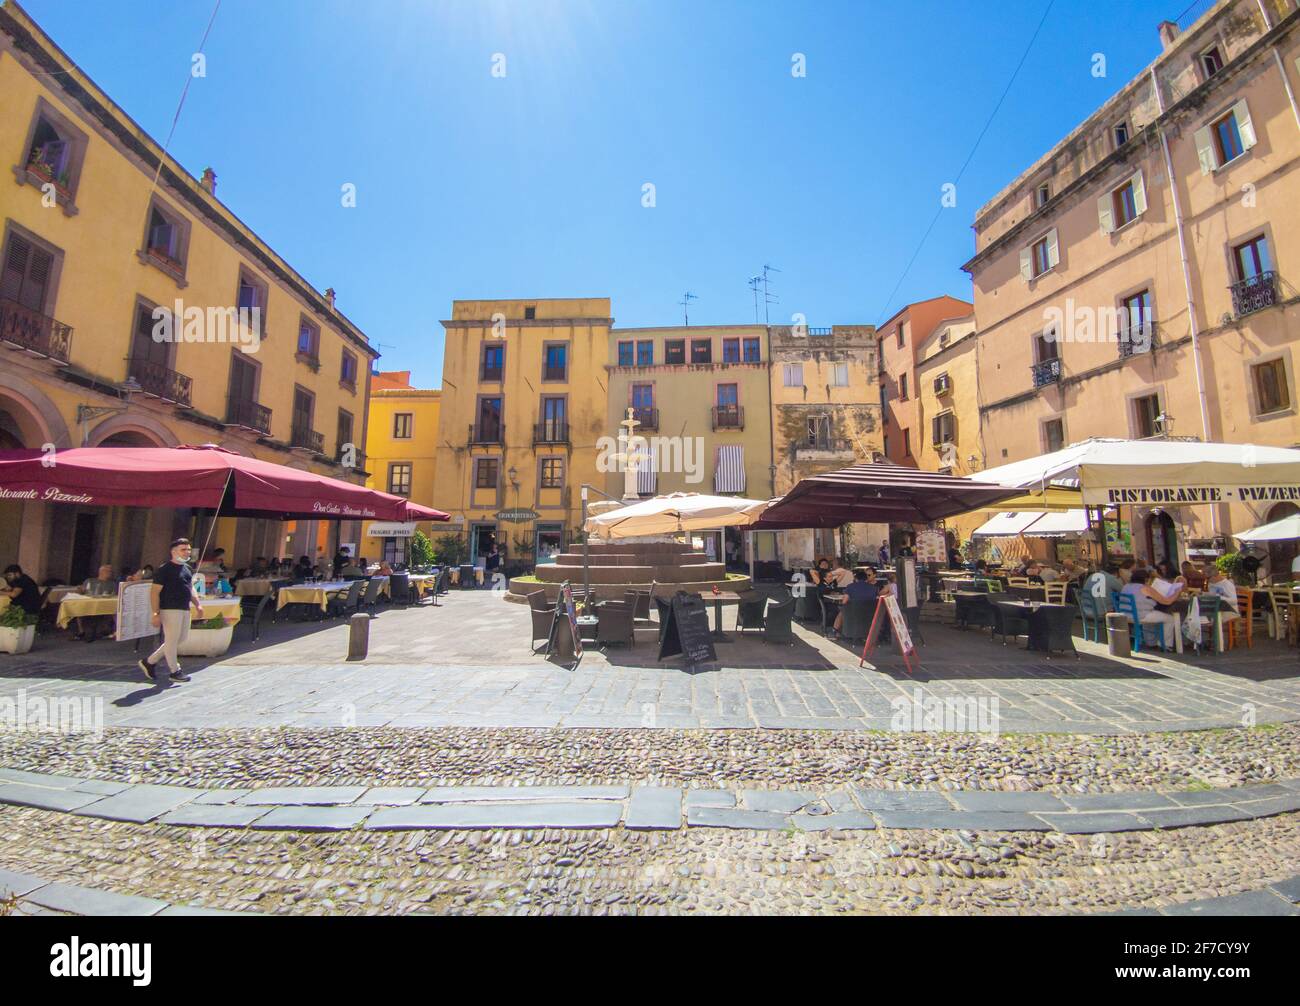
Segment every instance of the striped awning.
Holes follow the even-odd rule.
[[[651,444],[642,452],[640,464],[637,473],[637,494],[655,496],[657,489],[658,459],[657,448]]]
[[[715,466],[715,492],[724,493],[744,493],[746,486],[743,445],[726,445],[717,447]]]

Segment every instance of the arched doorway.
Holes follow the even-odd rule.
[[[1268,543],[1270,577],[1274,583],[1295,579],[1291,574],[1292,564],[1300,548],[1300,543],[1293,539],[1275,541]],[[1264,523],[1270,523],[1300,513],[1300,508],[1289,502],[1275,504],[1268,512]]]
[[[1178,564],[1178,554],[1177,535],[1173,520],[1166,512],[1158,510],[1147,515],[1145,522],[1147,553],[1152,567],[1163,561],[1167,561],[1177,568]]]

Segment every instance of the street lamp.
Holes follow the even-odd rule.
[[[81,446],[86,446],[88,437],[87,424],[90,420],[104,416],[124,413],[129,410],[131,398],[135,394],[144,390],[142,386],[133,376],[129,377],[117,387],[124,399],[124,404],[120,406],[95,406],[83,404],[77,404],[76,421],[82,428],[82,437]]]
[[[1167,437],[1172,435],[1172,426],[1175,418],[1165,412],[1161,412],[1154,420],[1155,433],[1159,436]]]

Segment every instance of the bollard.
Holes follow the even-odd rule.
[[[1115,656],[1127,656],[1131,655],[1129,620],[1124,614],[1111,612],[1106,614],[1106,624],[1109,641],[1109,654]]]
[[[369,615],[365,613],[354,613],[349,620],[349,627],[348,660],[359,660],[367,658],[369,627],[371,620]]]

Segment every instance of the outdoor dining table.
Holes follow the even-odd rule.
[[[722,642],[732,642],[731,637],[723,633],[722,618],[722,608],[724,604],[733,605],[739,605],[742,599],[742,595],[732,592],[720,592],[703,593],[698,595],[707,602],[712,599],[714,607],[715,618],[713,631],[709,634],[711,639]]]
[[[91,596],[75,592],[70,592],[65,594],[60,602],[56,623],[59,628],[66,628],[74,618],[108,615],[115,616],[117,611],[117,595]]]
[[[280,588],[277,601],[277,611],[289,604],[304,604],[317,605],[323,613],[327,610],[330,597],[349,589],[351,582],[339,580],[295,585]]]
[[[1053,610],[1070,610],[1073,615],[1073,606],[1065,604],[1051,604],[1044,602],[1021,600],[1010,601],[997,599],[994,603],[1001,608],[1015,609],[1022,614],[1029,627],[1027,635],[1027,649],[1051,652],[1050,641],[1050,625],[1048,619],[1049,612]]]
[[[430,574],[412,574],[408,577],[411,588],[418,596],[422,597],[429,591],[435,588],[438,573],[432,573]],[[387,593],[387,587],[382,592]]]
[[[451,584],[455,585],[459,585],[460,581],[460,571],[459,567],[453,566],[449,568],[451,576]],[[481,586],[484,581],[485,570],[481,567],[476,567],[475,572],[477,583]]]
[[[247,577],[239,579],[235,586],[235,592],[237,596],[262,596],[272,593],[273,585],[276,581],[270,578],[256,578]]]

